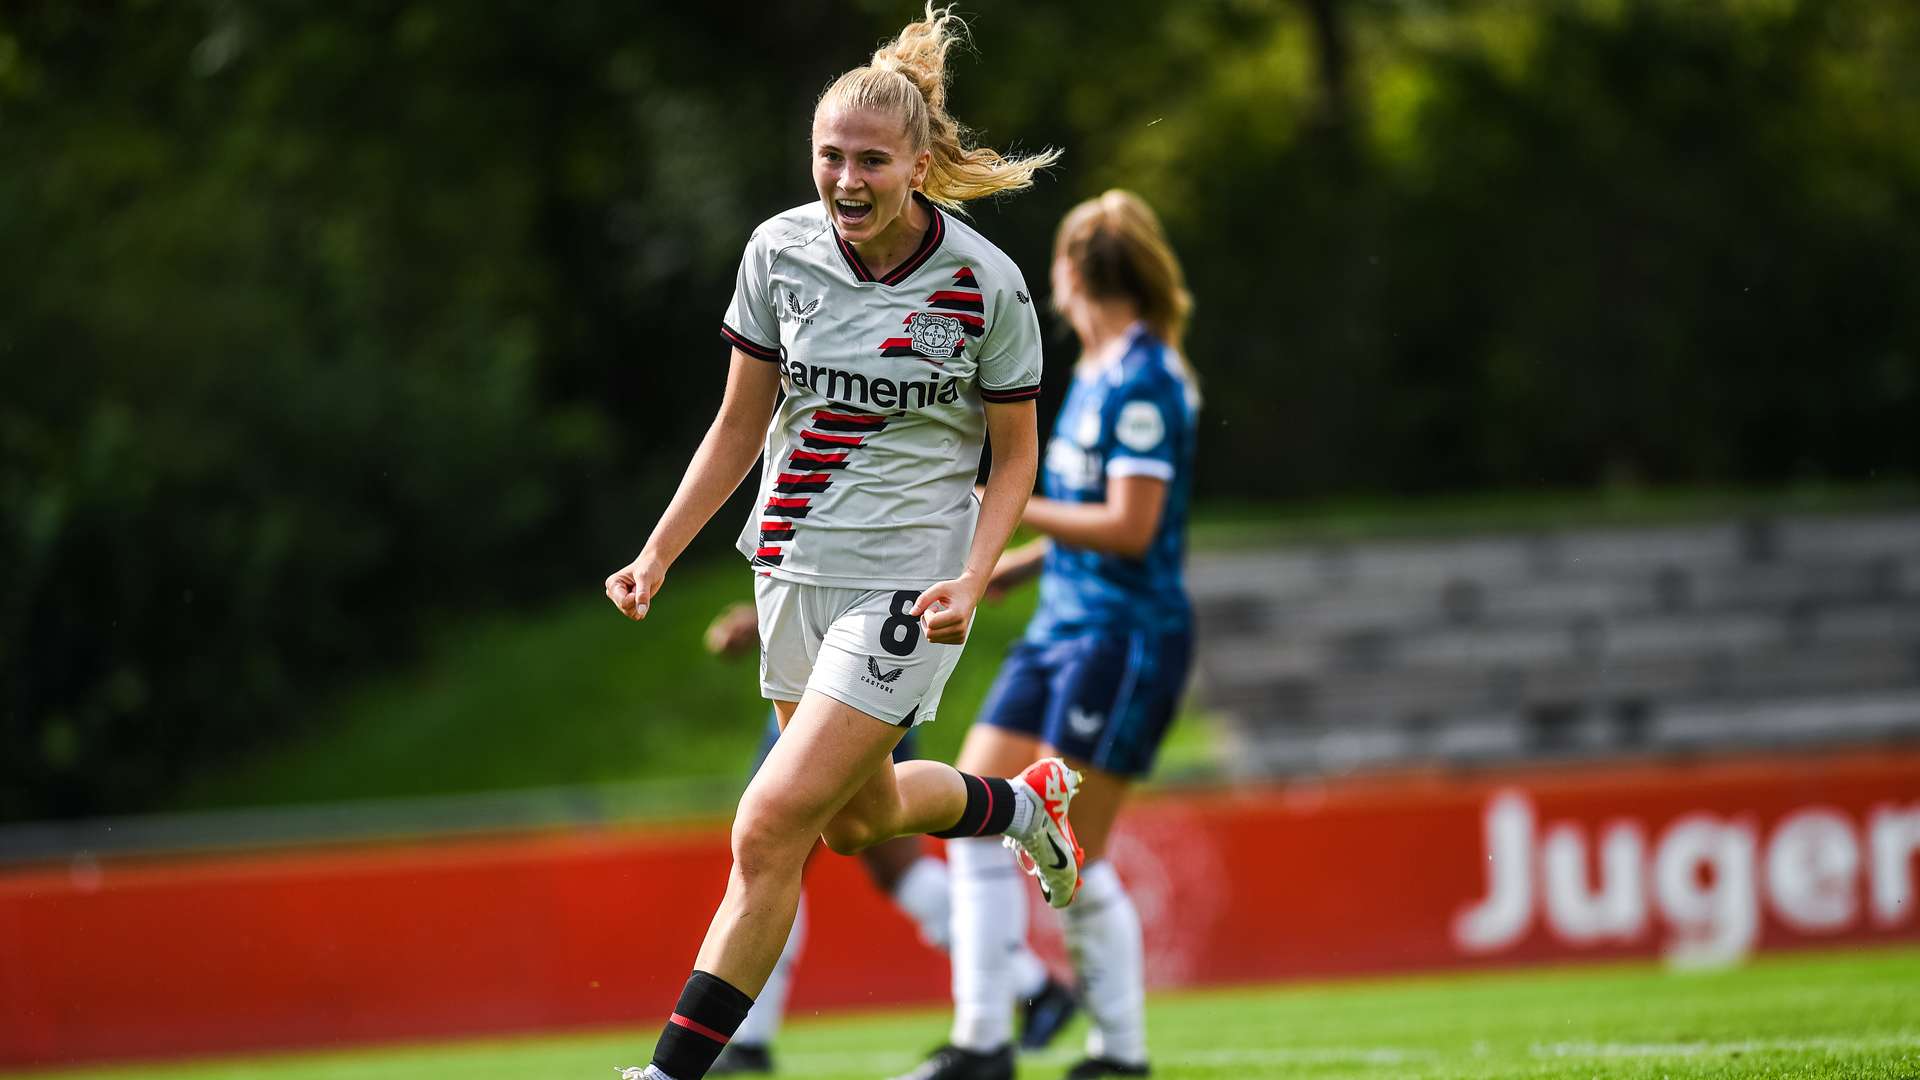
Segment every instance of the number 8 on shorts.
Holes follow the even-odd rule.
[[[863,590],[801,584],[765,577],[756,579],[762,648],[762,693],[771,700],[798,701],[808,691],[820,693],[889,723],[913,725],[933,720],[945,685],[965,646],[928,641],[921,621],[910,613],[920,594],[917,590]]]

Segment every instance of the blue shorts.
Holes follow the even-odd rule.
[[[770,710],[766,731],[748,776],[756,774],[773,747],[780,734],[776,712]],[[898,762],[919,759],[914,726],[905,727],[902,737],[893,751],[893,761]]]
[[[1119,776],[1138,777],[1148,772],[1179,705],[1191,661],[1193,635],[1187,630],[1160,632],[1142,629],[1129,632],[1093,632],[1046,642],[1021,641],[1011,648],[982,710],[980,722],[1040,739],[1068,756]]]

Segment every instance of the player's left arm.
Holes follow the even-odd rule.
[[[1150,549],[1164,511],[1169,482],[1154,475],[1109,475],[1104,502],[1079,503],[1036,497],[1028,501],[1023,519],[1027,525],[1062,543],[1131,558],[1143,558]]]
[[[1061,543],[1129,558],[1142,558],[1149,552],[1160,525],[1178,465],[1176,446],[1189,420],[1179,390],[1165,378],[1150,374],[1129,381],[1116,393],[1114,404],[1103,422],[1105,453],[1105,493],[1102,502],[1071,502],[1037,498],[1026,506],[1025,523]]]
[[[994,568],[1019,521],[1034,484],[1038,467],[1038,442],[1035,404],[1031,398],[1022,401],[985,404],[985,414],[994,462],[981,499],[981,507],[964,570],[959,578],[937,584],[922,593],[911,612],[923,617],[930,641],[941,644],[963,643],[974,610],[983,594]],[[928,613],[936,604],[945,605]]]

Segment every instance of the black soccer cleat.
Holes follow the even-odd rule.
[[[1019,1046],[1024,1051],[1040,1050],[1049,1045],[1068,1024],[1080,1008],[1079,998],[1068,986],[1049,976],[1038,993],[1020,1002],[1020,1025]]]
[[[721,1051],[706,1076],[769,1075],[774,1069],[769,1049],[766,1045],[729,1042]]]
[[[1124,1063],[1108,1059],[1091,1057],[1082,1060],[1074,1065],[1066,1074],[1065,1080],[1098,1080],[1105,1077],[1145,1077],[1151,1074],[1149,1066],[1143,1063],[1136,1065]]]
[[[972,1051],[948,1044],[940,1047],[915,1069],[893,1080],[1014,1080],[1014,1057],[1011,1043],[994,1051],[982,1052]]]

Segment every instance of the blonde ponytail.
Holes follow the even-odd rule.
[[[946,111],[946,60],[949,49],[968,34],[965,22],[948,7],[937,8],[929,1],[924,19],[908,24],[898,36],[878,49],[867,66],[848,71],[831,84],[816,104],[815,117],[830,109],[889,111],[902,117],[915,150],[931,150],[931,163],[921,190],[935,203],[955,211],[966,201],[1031,186],[1035,172],[1052,165],[1061,155],[1057,149],[1032,155],[1007,157],[990,148],[967,145],[969,132]]]

